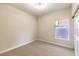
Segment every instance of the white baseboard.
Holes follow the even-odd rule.
[[[36,40],[32,40],[27,42],[26,42],[22,44],[9,48],[2,51],[0,51],[0,54],[2,54],[9,51],[13,50],[20,47],[30,43]]]
[[[48,43],[53,44],[64,47],[68,48],[73,49],[73,47],[66,45],[61,44],[54,42],[47,41],[45,40],[39,39],[39,41],[47,42]]]

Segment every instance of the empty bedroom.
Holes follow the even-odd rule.
[[[79,8],[78,4],[66,3],[0,3],[0,56],[72,56],[79,55],[77,49],[78,49],[75,43],[76,42],[74,36],[75,32],[74,31],[75,27],[74,26],[74,22],[75,16],[78,11],[78,6]]]

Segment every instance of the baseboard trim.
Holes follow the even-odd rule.
[[[33,40],[26,42],[22,44],[9,48],[2,51],[0,51],[0,54],[2,54],[6,52],[10,51],[23,46],[30,43],[35,41],[36,40]]]
[[[38,40],[44,42],[51,44],[57,45],[63,47],[71,49],[72,49],[74,48],[66,45],[63,45],[53,42],[48,41],[40,39]]]

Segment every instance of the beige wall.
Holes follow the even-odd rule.
[[[55,39],[54,35],[55,37],[55,21],[58,20],[59,20],[67,18],[70,20],[70,26],[71,30],[70,28],[70,34],[71,35],[71,34],[72,32],[71,16],[71,11],[72,13],[71,8],[70,6],[69,8],[67,8],[53,12],[43,16],[39,17],[38,21],[39,25],[39,30],[38,28],[39,33],[38,37],[41,38],[38,40],[46,41],[51,43],[63,45],[64,46],[73,48],[73,41],[70,35],[70,39],[70,41],[63,41]]]
[[[0,4],[0,51],[10,48],[11,48],[20,44],[22,44],[32,40],[35,39],[36,35],[36,26],[37,28],[36,23],[37,25],[35,17],[18,9],[15,8],[5,4]]]

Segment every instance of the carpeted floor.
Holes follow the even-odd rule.
[[[5,53],[3,54],[0,55],[2,56],[73,56],[74,55],[74,51],[71,49],[66,48],[55,45],[49,44],[44,42],[38,41],[34,41],[36,42],[33,42],[27,45],[21,47],[13,50]]]

